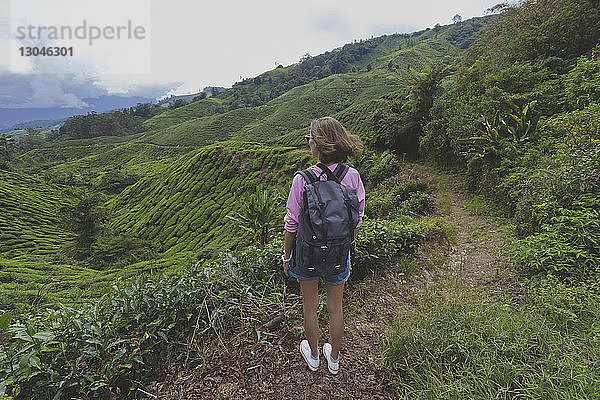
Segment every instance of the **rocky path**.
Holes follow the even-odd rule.
[[[346,331],[341,352],[341,371],[335,376],[330,375],[323,357],[318,372],[309,371],[297,348],[303,337],[302,325],[286,326],[276,332],[267,334],[258,342],[254,332],[245,332],[226,344],[217,343],[212,349],[207,349],[204,369],[198,373],[179,371],[177,363],[166,367],[169,372],[166,380],[146,387],[147,394],[141,393],[140,398],[182,399],[390,399],[394,397],[393,378],[381,364],[381,342],[387,331],[398,319],[399,311],[407,307],[415,307],[415,300],[438,275],[444,273],[460,274],[468,285],[501,291],[518,290],[513,278],[503,273],[507,261],[505,237],[511,236],[506,225],[480,214],[484,212],[461,187],[459,179],[420,164],[405,164],[397,179],[424,179],[434,191],[437,207],[436,214],[450,218],[458,228],[455,244],[431,243],[421,249],[416,272],[406,278],[403,272],[407,267],[396,265],[377,272],[358,283],[347,285],[344,302]],[[319,312],[322,339],[327,339],[327,314],[324,306]]]

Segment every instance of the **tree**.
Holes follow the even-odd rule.
[[[462,18],[461,15],[457,14],[452,18],[452,19],[455,24],[460,23],[462,22]]]
[[[424,68],[423,73],[415,73],[410,77],[409,81],[412,85],[411,96],[411,100],[414,110],[415,120],[420,126],[424,126],[429,120],[429,112],[432,106],[435,96],[439,89],[442,79],[446,72],[446,68],[441,65],[434,65]]]
[[[188,103],[183,99],[177,99],[170,105],[170,109],[175,109],[186,105]]]
[[[441,26],[438,22],[434,27],[433,30],[435,34],[436,39],[438,36],[438,34],[441,28]]]
[[[267,244],[270,233],[274,227],[276,221],[275,216],[279,207],[279,202],[281,198],[281,194],[277,192],[273,193],[263,189],[262,185],[258,185],[254,194],[246,193],[243,198],[243,206],[240,213],[235,211],[235,216],[226,216],[238,223],[240,228],[251,233],[253,239],[263,245]]]
[[[0,170],[7,170],[11,169],[11,162],[14,157],[15,150],[14,137],[4,134],[0,134]]]
[[[65,192],[68,201],[59,208],[59,213],[63,226],[76,234],[73,251],[75,258],[84,259],[90,256],[92,247],[101,231],[104,223],[107,219],[105,208],[101,205],[105,202],[104,196],[98,193],[91,193],[85,190],[76,189]]]
[[[44,137],[38,130],[31,128],[27,128],[27,133],[24,135],[19,143],[19,152],[26,152],[31,150],[37,148],[43,147],[48,145],[48,141]]]

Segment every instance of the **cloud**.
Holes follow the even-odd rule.
[[[10,67],[5,58],[0,57],[0,107],[47,107],[59,105],[63,107],[85,107],[86,99],[105,94],[152,97],[159,97],[169,92],[179,94],[196,92],[207,86],[231,86],[241,76],[245,78],[255,76],[280,64],[287,65],[297,62],[303,54],[317,55],[358,39],[398,32],[409,32],[451,22],[452,15],[459,13],[466,19],[474,15],[482,15],[486,8],[498,2],[493,0],[464,0],[453,2],[438,0],[424,0],[417,2],[391,2],[387,0],[371,0],[367,2],[355,0],[306,0],[302,2],[284,2],[273,0],[207,2],[186,0],[151,1],[150,51],[139,49],[146,58],[150,54],[152,72],[143,74],[141,68],[132,74],[105,74],[104,61],[123,58],[123,52],[116,51],[109,57],[98,58],[100,43],[80,61],[59,58],[51,63],[42,64],[34,59],[29,65],[22,60],[23,68],[8,75]],[[73,3],[87,11],[96,10],[106,23],[120,22],[120,18],[130,17],[139,23],[139,13],[135,10],[112,8],[115,1],[96,3],[93,8],[81,0]],[[55,7],[58,2],[49,3],[52,11],[42,14],[39,1],[27,0],[32,4],[25,15],[43,14],[43,23],[60,24],[63,13]],[[1,5],[9,0],[0,0],[0,54],[8,54],[9,50],[1,37],[5,32],[8,10]],[[81,12],[71,8],[69,15],[74,26],[81,23]],[[135,2],[121,2],[131,8]],[[78,52],[86,51],[87,47],[80,46]]]
[[[319,15],[311,22],[309,26],[317,31],[330,32],[337,34],[343,37],[353,32],[352,23],[346,18],[342,14],[330,12],[323,15]]]

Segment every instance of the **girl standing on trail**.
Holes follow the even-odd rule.
[[[306,182],[303,176],[298,174],[293,179],[286,205],[284,253],[282,266],[285,275],[297,278],[301,286],[304,326],[307,339],[300,342],[300,351],[311,370],[317,371],[319,363],[318,338],[319,332],[317,310],[319,304],[318,289],[319,276],[303,276],[293,259],[292,254],[295,242],[304,188]],[[304,136],[310,148],[312,155],[333,172],[339,164],[345,162],[348,157],[361,150],[363,146],[359,138],[346,130],[340,122],[331,117],[324,117],[312,121],[309,135]],[[329,316],[329,331],[332,343],[324,343],[323,353],[328,363],[328,369],[333,375],[339,372],[339,360],[344,328],[342,302],[344,285],[350,274],[350,261],[348,267],[337,275],[323,279],[326,286],[327,300],[327,308]],[[364,213],[365,197],[364,185],[357,170],[350,167],[340,183],[355,189],[359,204],[359,219],[353,233],[355,238]],[[328,176],[316,165],[309,167],[322,181]]]

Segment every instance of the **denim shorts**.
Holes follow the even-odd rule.
[[[310,277],[302,275],[299,270],[295,264],[294,256],[294,252],[292,252],[292,256],[290,261],[290,265],[288,270],[288,274],[293,277],[299,280],[315,280],[321,278],[327,284],[334,285],[338,285],[343,283],[347,281],[350,275],[351,269],[350,260],[351,260],[349,252],[348,257],[348,268],[344,271],[336,275],[328,276],[310,276]]]

